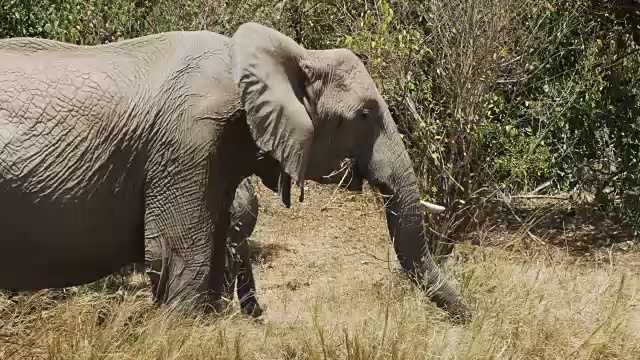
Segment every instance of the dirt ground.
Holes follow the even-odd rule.
[[[362,193],[353,193],[330,186],[308,184],[305,189],[305,203],[293,203],[291,209],[286,209],[277,196],[257,181],[260,210],[258,222],[253,236],[255,267],[261,301],[268,307],[267,318],[288,319],[295,318],[305,313],[304,306],[328,288],[343,288],[360,284],[374,285],[380,283],[399,268],[389,241],[384,214],[381,204],[370,189]],[[539,255],[555,262],[570,262],[589,267],[605,264],[631,270],[640,269],[640,238],[621,222],[613,217],[604,217],[558,200],[544,198],[517,201],[500,209],[481,230],[468,235],[468,241],[458,245],[452,256],[456,259],[466,258],[481,248],[469,244],[479,238],[481,246],[504,250],[511,261],[526,260]]]
[[[255,269],[260,300],[265,305],[267,320],[292,321],[300,317],[309,316],[309,306],[330,288],[332,292],[357,292],[382,283],[391,270],[399,268],[389,241],[385,218],[379,203],[371,192],[357,194],[311,184],[305,187],[305,203],[292,203],[290,210],[284,207],[277,195],[260,184],[258,188],[260,211],[256,228],[253,236],[256,262]],[[297,199],[297,193],[291,197]]]

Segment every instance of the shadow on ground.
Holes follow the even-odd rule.
[[[521,201],[508,205],[500,205],[488,219],[488,225],[491,229],[490,233],[501,232],[512,235],[520,232],[523,236],[534,237],[543,242],[561,248],[572,255],[588,255],[600,249],[607,249],[627,251],[632,247],[640,243],[638,235],[617,214],[609,214],[598,211],[590,204],[573,204],[566,201],[549,201],[543,202]]]
[[[250,256],[252,263],[261,263],[265,264],[270,262],[281,253],[288,250],[286,246],[276,243],[261,243],[254,241],[249,241]]]
[[[122,271],[119,273],[115,273],[88,284],[82,285],[81,290],[80,287],[70,287],[45,289],[38,291],[24,291],[20,292],[12,291],[0,291],[0,295],[10,301],[16,303],[33,297],[52,302],[64,301],[71,297],[76,295],[79,291],[86,292],[94,292],[99,293],[104,296],[113,296],[118,297],[125,293],[130,293],[148,290],[149,286],[146,280],[146,275],[142,273],[134,274],[138,278],[132,279],[133,272],[129,271]]]

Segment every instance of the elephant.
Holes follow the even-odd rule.
[[[0,288],[16,290],[71,286],[90,282],[117,271],[121,266],[145,260],[145,246],[158,249],[160,270],[153,295],[158,302],[168,304],[194,301],[213,311],[219,310],[225,287],[226,236],[234,193],[243,178],[257,175],[290,208],[292,185],[299,187],[299,202],[304,202],[304,181],[325,182],[346,158],[352,162],[349,172],[358,184],[363,178],[384,197],[387,226],[400,267],[427,297],[456,321],[466,322],[472,318],[471,310],[435,264],[428,248],[417,180],[411,160],[386,103],[361,60],[349,49],[308,50],[281,32],[253,21],[240,25],[230,37],[207,31],[166,32],[95,46],[73,45],[45,39],[19,38],[0,40],[0,227],[4,233],[0,245]]]

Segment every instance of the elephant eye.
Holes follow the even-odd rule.
[[[368,117],[370,113],[370,110],[366,108],[364,108],[363,110],[362,108],[362,112],[361,110],[363,120],[366,120]]]

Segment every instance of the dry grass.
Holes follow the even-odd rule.
[[[333,191],[332,187],[308,187],[307,202],[287,211],[267,189],[260,188],[261,211],[256,232],[256,269],[260,299],[266,310],[264,323],[257,323],[238,315],[236,307],[227,315],[217,317],[164,307],[153,308],[144,278],[136,275],[122,283],[112,279],[73,289],[63,295],[49,291],[10,299],[0,295],[0,359],[210,359],[344,359],[493,359],[498,358],[521,359],[636,359],[640,353],[640,308],[637,269],[625,261],[609,263],[578,263],[569,255],[556,252],[551,256],[543,249],[532,254],[490,247],[460,246],[454,259],[444,266],[476,313],[475,321],[465,326],[453,326],[442,313],[397,275],[395,262],[389,246],[383,217],[371,193],[355,195],[342,192],[323,210]]]

